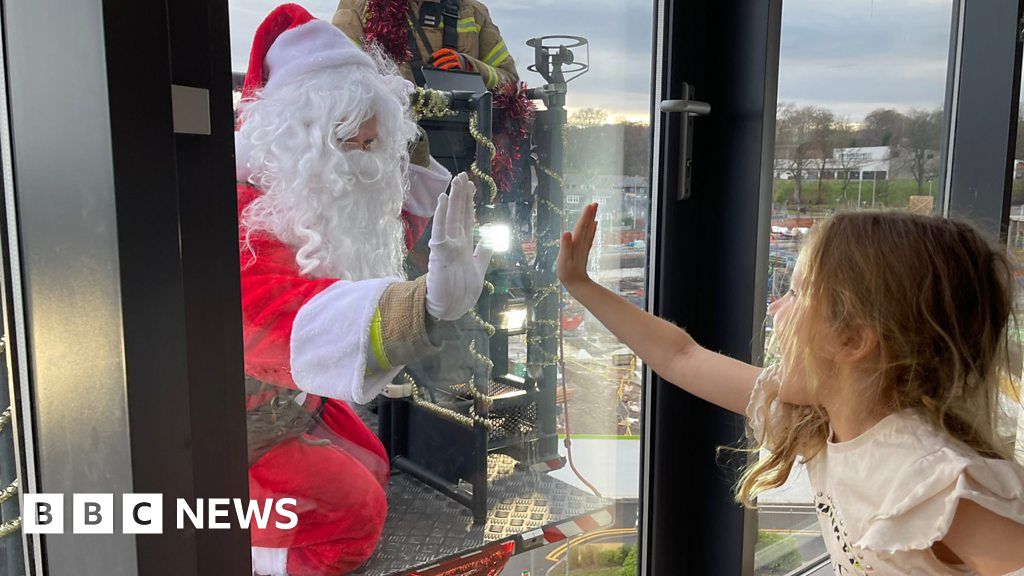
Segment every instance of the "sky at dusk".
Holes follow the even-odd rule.
[[[778,101],[823,106],[855,123],[876,107],[933,109],[943,105],[946,77],[953,0],[786,0],[784,6]],[[533,86],[543,83],[539,75],[525,69],[533,60],[532,50],[524,44],[531,37],[560,34],[587,37],[590,43],[591,72],[569,84],[568,108],[596,107],[608,111],[610,120],[620,117],[646,121],[650,104],[653,7],[650,1],[616,0],[495,0],[486,3],[519,66],[521,78]],[[254,30],[262,19],[278,2],[270,0],[230,0],[233,69],[244,71]],[[329,20],[337,6],[336,0],[308,0],[303,3],[315,16]]]

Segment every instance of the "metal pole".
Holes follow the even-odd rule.
[[[473,97],[472,102],[475,106],[475,110],[477,115],[477,128],[480,133],[490,141],[492,138],[492,96],[490,92],[484,92]],[[491,156],[488,148],[478,143],[476,153],[476,161],[478,168],[486,174],[491,175]],[[478,194],[479,204],[490,204],[489,198],[486,194]]]
[[[472,479],[473,494],[470,507],[473,513],[474,525],[483,525],[486,519],[488,486],[487,463],[487,456],[489,449],[489,430],[478,420],[473,427],[476,447],[475,462],[475,473]],[[471,101],[477,116],[477,129],[489,142],[492,138],[492,96],[490,92],[484,92],[473,97]],[[474,407],[477,413],[487,417],[489,413],[489,407],[481,398],[490,392],[490,380],[487,367],[478,364],[474,371],[473,384],[480,394],[475,395]],[[491,175],[491,157],[489,148],[477,142],[475,158],[477,167],[485,174]],[[490,339],[487,333],[477,329],[473,338],[476,344],[476,352],[487,358],[491,357]],[[490,297],[485,290],[477,305],[477,313],[485,322],[493,323]],[[477,194],[477,207],[492,203],[490,190],[483,184],[484,192]]]
[[[564,108],[564,84],[561,93],[548,94],[548,109],[536,114],[536,135],[538,162],[536,247],[537,252],[533,275],[533,312],[535,321],[528,339],[527,355],[531,378],[535,378],[540,394],[537,405],[539,430],[541,437],[538,448],[541,455],[557,454],[556,404],[560,289],[555,272],[559,238],[562,230],[563,191],[562,184],[563,160],[563,129],[567,121],[567,114]]]

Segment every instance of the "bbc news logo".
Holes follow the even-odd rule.
[[[162,534],[164,529],[164,500],[162,494],[123,494],[121,498],[120,516],[114,508],[114,494],[73,494],[70,514],[65,509],[65,494],[23,494],[23,531],[29,534],[65,534],[67,516],[71,517],[72,534],[114,534],[115,519],[120,517],[120,534]],[[288,530],[297,527],[296,500],[291,498],[258,501],[222,498],[196,499],[194,504],[184,499],[177,499],[175,503],[175,525],[178,530],[189,528],[199,529],[266,528],[270,525],[279,530]],[[277,514],[274,522],[269,521]]]

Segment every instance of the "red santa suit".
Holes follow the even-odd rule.
[[[365,375],[365,353],[372,314],[385,288],[397,278],[351,282],[303,277],[298,271],[293,250],[265,234],[249,240],[256,259],[241,271],[246,374],[271,385],[308,392],[304,405],[308,411],[318,411],[325,430],[337,437],[322,445],[310,434],[278,444],[249,467],[251,500],[297,498],[298,525],[294,529],[277,530],[274,517],[266,529],[252,529],[254,547],[288,551],[273,553],[256,551],[256,555],[275,556],[289,575],[346,574],[370,557],[380,536],[386,514],[385,488],[389,474],[387,454],[380,442],[343,399],[368,402],[401,368],[383,373]],[[409,241],[417,239],[427,219],[405,210]],[[238,197],[240,211],[260,193],[255,187],[239,182]],[[253,409],[263,400],[258,394],[247,397],[247,408]],[[243,251],[240,256],[243,262],[253,254]]]
[[[252,527],[254,571],[260,574],[317,575],[349,573],[372,556],[386,517],[386,487],[389,470],[387,455],[381,443],[349,406],[348,402],[368,403],[402,369],[401,365],[375,372],[368,370],[367,356],[374,313],[387,287],[401,278],[380,278],[351,281],[302,275],[296,262],[296,251],[269,233],[240,231],[241,285],[246,376],[262,384],[246,392],[249,413],[266,409],[273,402],[280,402],[279,390],[292,391],[281,406],[294,408],[293,400],[315,417],[316,426],[273,443],[254,458],[250,444],[250,499],[260,501],[296,498],[297,525],[290,529],[275,528],[275,522],[287,523],[289,518],[272,515],[265,528]],[[246,84],[248,98],[266,83],[270,60],[322,50],[305,68],[362,63],[363,54],[323,46],[337,42],[331,31],[352,44],[330,24],[313,19],[304,9],[288,4],[274,11],[257,31]],[[410,166],[410,191],[402,210],[407,248],[419,238],[452,176],[433,159],[429,167]],[[248,183],[250,173],[245,142],[237,142],[239,216],[262,192]]]

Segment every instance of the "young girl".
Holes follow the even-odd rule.
[[[1006,329],[1011,310],[1013,277],[1006,258],[970,226],[951,220],[900,213],[851,213],[836,216],[814,228],[801,252],[788,294],[771,304],[780,361],[764,370],[704,349],[679,328],[642,311],[589,279],[585,268],[596,230],[596,204],[587,207],[572,233],[563,234],[557,274],[570,293],[663,378],[689,392],[748,418],[755,446],[768,454],[749,465],[736,487],[737,500],[751,506],[758,494],[784,483],[797,459],[806,464],[822,531],[837,574],[1024,575],[1024,469],[1013,461],[1009,442],[996,431],[1000,377],[1006,364]]]

